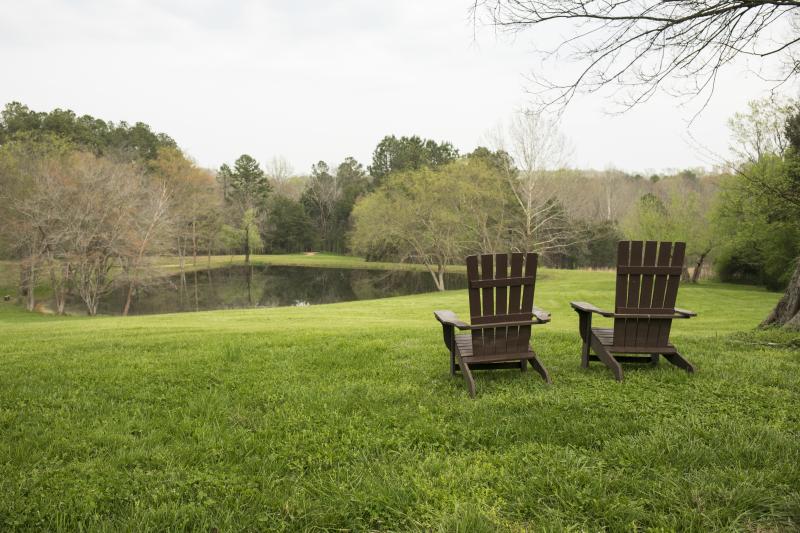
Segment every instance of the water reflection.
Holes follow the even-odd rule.
[[[168,278],[158,285],[138,292],[132,302],[130,314],[150,314],[205,310],[259,307],[299,306],[378,298],[435,291],[435,287],[429,273],[422,272],[316,268],[260,265],[256,266],[234,266],[193,272]],[[101,314],[121,314],[126,295],[124,290],[116,290],[102,300],[99,310]],[[450,274],[445,276],[447,288],[466,288],[466,277],[460,274]],[[81,312],[80,302],[72,301],[70,307],[72,312]]]

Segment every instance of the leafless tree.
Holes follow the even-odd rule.
[[[278,195],[295,199],[299,198],[300,191],[296,184],[290,180],[294,175],[294,171],[288,160],[282,156],[274,156],[265,166],[265,172],[269,180],[274,192]]]
[[[763,70],[771,63],[773,72],[765,74],[780,83],[794,76],[800,68],[794,54],[799,38],[794,23],[800,1],[706,0],[475,0],[471,6],[475,23],[487,20],[500,29],[518,31],[551,27],[565,37],[555,46],[543,51],[545,60],[562,61],[566,55],[578,65],[577,73],[563,80],[535,77],[537,88],[533,91],[542,107],[567,105],[577,93],[592,93],[608,88],[615,92],[616,100],[625,109],[647,100],[660,89],[672,94],[687,97],[703,95],[705,101],[713,94],[719,71],[740,57],[756,59]]]
[[[126,297],[122,312],[123,317],[128,315],[135,291],[143,286],[151,275],[149,260],[152,255],[166,248],[166,233],[169,223],[171,192],[167,184],[163,182],[153,184],[142,183],[134,199],[133,211],[127,226],[128,231],[120,255],[121,280],[127,286]]]
[[[510,228],[516,237],[516,248],[529,251],[545,252],[559,250],[573,242],[576,237],[573,226],[567,218],[567,212],[559,200],[557,192],[560,185],[557,180],[548,179],[556,169],[565,167],[572,150],[556,121],[538,112],[523,110],[514,115],[507,129],[498,128],[493,135],[494,149],[510,154],[514,167],[506,169],[507,181],[520,210],[522,219],[519,224],[512,224]]]

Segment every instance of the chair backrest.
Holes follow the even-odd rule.
[[[685,254],[685,242],[623,241],[618,244],[615,314],[648,314],[651,318],[614,318],[614,347],[632,347],[655,348],[667,346]]]
[[[469,293],[470,316],[472,325],[480,325],[518,321],[530,321],[532,317],[534,290],[539,255],[533,253],[512,253],[509,260],[509,255],[505,254],[470,256],[466,258]],[[472,331],[473,354],[477,355],[526,353],[528,349],[532,326],[506,326]]]

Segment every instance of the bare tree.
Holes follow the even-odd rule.
[[[294,170],[288,160],[282,156],[274,156],[265,166],[265,172],[275,193],[281,196],[287,197],[295,199],[299,198],[300,191],[296,184],[290,181],[294,174]]]
[[[506,168],[507,181],[521,212],[521,221],[517,224],[512,224],[510,228],[516,237],[516,248],[529,251],[545,252],[559,250],[573,242],[576,236],[567,216],[567,212],[559,201],[557,193],[559,182],[548,178],[554,170],[565,167],[571,152],[569,144],[555,120],[530,110],[523,110],[514,115],[505,133],[500,127],[493,135],[494,149],[509,153],[515,166]]]
[[[128,233],[125,239],[125,244],[120,255],[121,278],[127,286],[126,298],[122,312],[123,317],[128,315],[135,291],[140,288],[150,276],[149,260],[153,254],[165,248],[166,242],[166,229],[169,223],[169,211],[171,196],[170,190],[165,182],[161,182],[153,185],[143,184],[135,199],[135,205],[128,226]]]
[[[578,65],[578,73],[565,80],[537,78],[535,92],[542,106],[567,105],[577,93],[593,93],[605,88],[613,88],[617,102],[628,108],[647,100],[660,89],[684,97],[703,95],[708,99],[713,93],[719,71],[739,57],[755,58],[765,68],[769,59],[774,59],[773,74],[776,84],[794,76],[800,68],[794,54],[799,38],[792,16],[800,6],[800,1],[785,0],[767,1],[739,0],[678,0],[668,1],[646,0],[475,0],[471,8],[476,22],[487,19],[498,28],[515,31],[552,26],[563,35],[572,35],[544,52],[545,60],[562,61],[565,54]]]

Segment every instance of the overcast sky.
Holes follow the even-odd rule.
[[[528,103],[526,75],[537,67],[530,33],[511,38],[479,29],[476,35],[468,13],[470,0],[347,0],[338,1],[174,0],[27,0],[0,1],[0,103],[18,100],[39,111],[59,107],[109,120],[143,121],[173,137],[186,152],[204,166],[214,168],[247,152],[263,162],[275,155],[286,156],[298,174],[308,172],[312,163],[323,159],[334,165],[350,154],[367,165],[377,142],[386,134],[420,136],[453,142],[462,152],[471,151],[497,123]],[[603,97],[585,97],[574,102],[563,117],[563,128],[574,146],[574,167],[615,168],[640,172],[709,165],[710,159],[691,147],[690,136],[720,154],[728,147],[727,118],[751,99],[766,95],[769,88],[743,65],[727,70],[709,107],[688,127],[694,110],[678,108],[675,101],[664,96],[621,116],[609,116]],[[537,35],[544,40],[558,36]]]

